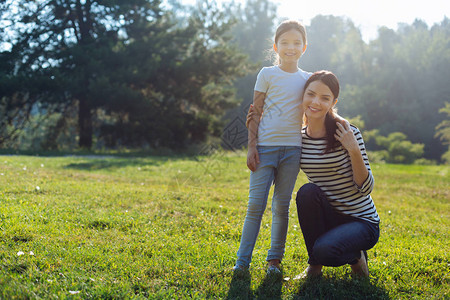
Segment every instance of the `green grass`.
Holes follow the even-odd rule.
[[[372,165],[377,186],[372,195],[382,220],[380,241],[369,253],[370,280],[352,279],[349,266],[325,269],[321,280],[293,280],[307,265],[307,255],[296,215],[295,201],[291,202],[290,220],[282,277],[265,277],[265,259],[270,241],[270,200],[262,222],[261,230],[254,252],[250,274],[233,274],[230,269],[234,264],[246,209],[249,172],[246,167],[245,154],[217,153],[209,157],[58,157],[0,156],[0,299],[97,299],[148,298],[155,299],[202,298],[253,299],[449,299],[449,248],[450,175],[448,166]],[[296,189],[306,182],[304,174],[299,173]]]

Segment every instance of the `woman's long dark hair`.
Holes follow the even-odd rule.
[[[315,81],[320,81],[326,85],[330,89],[334,96],[333,100],[337,99],[339,95],[340,87],[339,82],[336,76],[330,71],[322,70],[323,71],[318,71],[312,74],[305,84],[304,92],[310,84]],[[332,151],[340,145],[340,142],[333,136],[336,132],[337,128],[336,124],[337,120],[336,116],[337,110],[334,106],[326,115],[325,120],[326,137],[327,144],[324,153],[327,153]],[[304,123],[306,125],[308,124],[306,115],[305,114]]]

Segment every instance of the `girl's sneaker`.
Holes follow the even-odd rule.
[[[249,269],[247,268],[239,265],[235,265],[232,269],[234,272],[239,271],[246,271]]]
[[[280,266],[281,262],[281,261],[277,259],[273,259],[269,261],[268,262],[267,274],[281,274]]]
[[[268,275],[273,274],[280,274],[281,272],[281,271],[278,267],[274,265],[270,265],[267,270],[267,273]]]

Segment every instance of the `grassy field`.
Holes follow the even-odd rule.
[[[373,197],[382,221],[380,241],[369,253],[370,280],[352,279],[349,266],[325,269],[321,280],[293,280],[307,265],[307,255],[296,215],[295,201],[291,202],[289,229],[282,277],[266,277],[265,258],[269,247],[271,215],[269,201],[255,249],[250,273],[234,277],[231,268],[234,264],[246,209],[249,172],[246,167],[244,154],[218,152],[208,157],[77,157],[0,156],[0,299],[130,299],[177,299],[181,298],[260,299],[449,299],[450,170],[448,166],[372,165],[376,183]],[[296,189],[306,182],[304,174],[299,173]]]

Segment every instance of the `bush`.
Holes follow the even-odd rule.
[[[444,162],[446,164],[450,164],[450,149],[442,155],[441,158]]]
[[[437,162],[435,160],[431,160],[423,158],[418,158],[420,159],[416,159],[414,162],[415,165],[437,165]]]
[[[389,156],[388,152],[385,150],[381,150],[379,151],[367,151],[367,154],[371,163],[385,163],[387,159]]]
[[[387,137],[379,135],[378,130],[372,130],[364,133],[366,144],[370,147],[374,146],[375,150],[370,153],[373,158],[368,157],[373,161],[384,161],[390,163],[412,164],[424,154],[424,144],[417,143],[413,143],[407,140],[407,136],[400,132],[395,132],[388,135]]]

